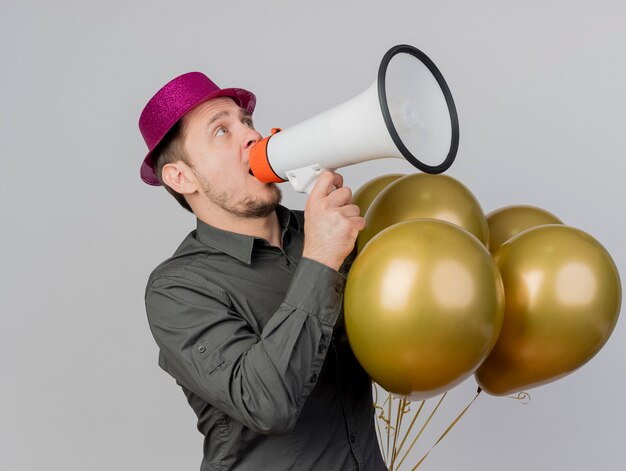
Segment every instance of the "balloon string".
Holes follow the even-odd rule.
[[[462,411],[452,423],[448,426],[444,432],[435,443],[431,448],[421,459],[415,466],[411,471],[415,471],[421,464],[435,447],[448,433],[458,422],[463,416],[469,408],[475,401],[483,390],[479,387],[475,396],[470,402]]]
[[[410,424],[409,427],[405,433],[400,445],[396,451],[396,458],[398,457],[404,445],[412,430],[412,429],[424,406],[426,401],[424,399],[421,403]],[[391,465],[393,467],[395,460],[392,460]]]
[[[421,428],[417,435],[412,442],[410,446],[398,464],[398,469],[409,454],[411,450],[423,432],[438,409],[447,394],[447,390],[442,396],[433,410]]]
[[[391,424],[391,420],[385,414],[385,405],[389,403],[390,407],[388,408],[391,409],[391,405],[392,397],[390,393],[387,398],[383,401],[382,405],[375,404],[375,409],[380,409],[380,414],[376,416],[385,424],[384,428],[386,432],[388,441],[390,432],[394,428]],[[385,442],[381,432],[380,436],[381,440],[380,440],[382,455],[388,457],[384,459],[387,463],[388,460],[389,444],[387,444],[387,448],[385,451]],[[378,402],[378,399],[375,400]]]
[[[388,398],[388,416],[387,441],[387,445],[386,462],[389,462],[390,440],[391,423],[389,422],[391,421],[392,399],[391,393],[389,391]]]
[[[516,396],[506,396],[506,397],[520,401],[524,405],[529,403],[531,399],[531,398],[530,394],[524,391],[520,391]]]
[[[380,409],[382,413],[382,406],[381,408],[378,404],[378,387],[375,383],[371,383],[373,384],[374,394],[374,410],[379,409]],[[379,420],[375,420],[379,442],[382,446],[383,441],[383,437],[380,426]]]
[[[393,471],[393,463],[396,459],[397,453],[396,445],[401,426],[403,416],[404,416],[406,405],[407,400],[403,397],[398,403],[398,408],[397,412],[396,425],[393,442],[392,448],[392,452],[391,463],[389,471]]]

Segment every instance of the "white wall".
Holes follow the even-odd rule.
[[[220,85],[245,87],[258,94],[256,124],[264,135],[272,126],[286,127],[354,96],[374,80],[380,57],[398,42],[416,45],[434,60],[448,81],[460,114],[461,139],[457,161],[449,172],[473,190],[486,212],[511,204],[532,204],[548,209],[569,224],[587,231],[605,245],[626,278],[624,203],[626,76],[626,5],[616,0],[420,1],[211,2],[119,1],[106,2],[3,0],[0,6],[0,147],[1,151],[0,220],[1,279],[0,288],[0,470],[199,469],[202,436],[195,430],[195,417],[177,386],[156,364],[157,350],[146,323],[143,294],[148,273],[174,249],[195,223],[164,190],[143,185],[137,172],[146,149],[136,126],[139,113],[150,96],[171,77],[190,70],[204,71]],[[626,332],[621,321],[606,346],[591,362],[567,378],[534,390],[528,406],[509,399],[482,396],[422,466],[423,470],[623,470],[624,445],[620,426],[626,422],[626,407],[621,393],[626,389]],[[344,169],[345,183],[354,188],[381,173],[413,171],[406,162],[378,161]],[[451,392],[431,435],[435,436],[474,395],[473,378]],[[304,198],[283,187],[287,206],[303,208]],[[415,462],[431,444],[426,438],[414,455]]]

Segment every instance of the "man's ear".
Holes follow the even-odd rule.
[[[169,163],[163,166],[162,171],[162,179],[168,186],[178,193],[183,194],[191,194],[197,191],[197,181],[188,165],[181,161],[176,161],[178,162]]]

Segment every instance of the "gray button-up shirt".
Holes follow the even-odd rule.
[[[171,258],[159,265],[149,277],[145,298],[149,324],[159,349],[159,365],[177,381],[198,418],[198,428],[205,438],[201,470],[385,470],[375,435],[371,382],[352,354],[342,328],[342,305],[345,277],[350,264],[350,257],[338,272],[322,264],[301,256],[304,242],[304,213],[278,206],[277,213],[282,231],[283,250],[262,239],[217,229],[198,220],[196,229],[187,236]]]

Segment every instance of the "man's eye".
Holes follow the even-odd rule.
[[[226,134],[227,130],[225,129],[227,128],[221,127],[216,131],[216,136],[220,136]]]
[[[248,127],[253,128],[254,126],[253,121],[250,119],[245,119],[244,121],[244,125],[246,125]]]

